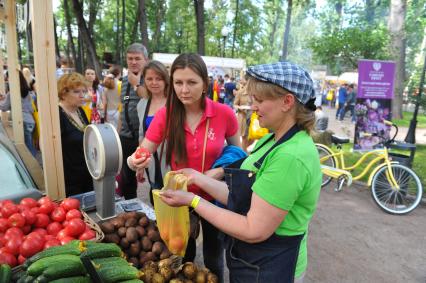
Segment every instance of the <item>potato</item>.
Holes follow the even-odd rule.
[[[144,228],[141,226],[136,226],[135,228],[139,236],[140,237],[141,237],[145,236],[146,232]]]
[[[156,257],[154,253],[152,252],[148,252],[142,257],[140,257],[139,263],[143,265],[145,263],[149,261],[153,261],[156,260]]]
[[[103,233],[108,234],[114,233],[115,229],[114,224],[112,222],[108,221],[105,222],[100,224],[100,227],[103,232]]]
[[[159,273],[155,273],[152,278],[152,281],[150,282],[155,283],[165,283],[166,281],[164,277],[160,274]]]
[[[160,268],[168,266],[169,267],[171,267],[172,263],[172,260],[169,258],[161,260],[158,263],[158,267]]]
[[[150,240],[154,242],[155,241],[160,241],[160,236],[159,232],[158,232],[154,230],[148,230],[147,235]]]
[[[171,255],[170,251],[166,248],[164,248],[162,253],[160,255],[160,260],[166,259],[170,257]]]
[[[117,232],[118,235],[122,238],[126,236],[126,234],[127,228],[125,227],[120,227]]]
[[[197,268],[195,264],[191,262],[186,262],[188,263],[185,263],[183,268],[182,269],[183,273],[187,279],[194,279],[197,273]]]
[[[139,259],[136,257],[131,257],[128,259],[128,263],[129,262],[135,267],[139,269]]]
[[[138,240],[139,236],[136,230],[136,228],[132,227],[128,227],[126,231],[126,237],[130,243],[136,242]]]
[[[152,253],[153,251],[156,255],[160,255],[162,252],[164,247],[163,243],[159,242],[154,242],[154,244],[152,246]]]
[[[104,241],[108,243],[112,243],[119,244],[120,242],[120,238],[117,234],[113,233],[111,234],[106,234],[104,238]]]
[[[198,283],[206,283],[207,278],[206,273],[202,272],[203,271],[198,271],[195,278],[195,282]]]
[[[145,269],[144,271],[141,280],[142,278],[143,282],[147,283],[151,283],[152,282],[152,278],[153,276],[156,272],[152,269]]]
[[[135,211],[131,211],[133,212],[127,212],[126,215],[126,219],[136,218],[137,216],[137,212]]]
[[[139,225],[143,227],[147,226],[149,223],[149,221],[147,217],[145,216],[144,216],[140,218],[139,221]]]
[[[170,280],[169,283],[184,283],[181,279],[177,278],[174,278]]]
[[[214,274],[210,272],[207,275],[207,279],[206,283],[218,283],[219,281],[218,277]]]
[[[138,222],[136,218],[131,218],[127,219],[125,223],[125,227],[134,227],[136,226]]]
[[[143,250],[149,252],[147,251],[151,251],[152,247],[152,243],[150,239],[147,237],[143,237],[141,241],[142,246]]]
[[[139,241],[137,241],[135,242],[130,244],[129,250],[128,254],[131,256],[138,256],[140,252],[141,248],[141,245]]]
[[[174,274],[173,275],[173,271],[171,267],[169,266],[163,266],[161,269],[160,267],[158,272],[164,277],[166,281],[169,281]]]
[[[130,244],[130,243],[127,238],[122,238],[119,244],[120,244],[120,245],[122,249],[126,249],[129,248]]]
[[[137,211],[136,213],[136,217],[138,220],[143,217],[146,217],[146,214],[142,212]]]
[[[142,269],[145,269],[150,268],[154,270],[156,272],[158,271],[158,267],[157,263],[151,260],[149,261],[148,261],[144,264]]]
[[[119,228],[124,226],[125,222],[123,218],[121,217],[117,217],[113,219],[112,218],[111,222],[114,226],[117,231]]]

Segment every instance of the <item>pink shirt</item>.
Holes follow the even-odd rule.
[[[187,156],[187,164],[176,164],[172,153],[171,167],[172,171],[184,168],[191,168],[201,172],[202,168],[202,160],[204,139],[206,128],[207,118],[210,119],[207,135],[207,139],[205,159],[204,170],[206,171],[210,169],[214,163],[220,156],[224,147],[225,139],[236,134],[238,129],[238,123],[235,115],[233,111],[229,106],[214,102],[206,97],[206,107],[202,117],[193,134],[186,123],[184,127],[185,132]],[[166,126],[166,108],[164,107],[157,112],[146,133],[146,138],[150,141],[157,144],[161,144]],[[212,200],[211,196],[205,193],[195,186],[190,186],[188,190],[208,200]]]

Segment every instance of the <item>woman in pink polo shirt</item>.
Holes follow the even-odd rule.
[[[192,168],[220,180],[223,176],[223,168],[211,169],[213,164],[221,155],[225,141],[230,145],[240,146],[238,131],[238,124],[236,116],[230,107],[214,102],[206,97],[208,85],[208,74],[206,65],[200,56],[196,54],[181,54],[174,61],[171,68],[171,84],[174,86],[170,89],[165,108],[160,109],[156,114],[140,146],[148,149],[152,154],[162,142],[166,141],[165,157],[172,170],[178,170],[184,168]],[[206,221],[202,220],[204,265],[219,276],[221,282],[223,282],[223,247],[221,242],[218,238],[218,230]],[[128,158],[129,166],[139,171],[147,167],[151,158],[145,159],[135,159],[134,154]],[[195,257],[195,239],[190,239],[184,261],[193,261]],[[212,197],[195,186],[190,186],[188,190],[212,202]]]

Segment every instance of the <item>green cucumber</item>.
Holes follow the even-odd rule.
[[[54,276],[56,274],[67,276],[80,275],[84,271],[84,267],[79,257],[75,255],[67,255],[59,255],[46,257],[38,260],[32,264],[28,267],[27,272],[29,275],[37,277],[43,274],[47,276],[48,274],[50,279],[57,279],[58,277],[54,278],[50,278],[50,276]],[[64,271],[68,275],[63,274]],[[47,274],[44,272],[47,271]]]
[[[132,266],[120,266],[117,268],[112,267],[114,266],[110,266],[106,268],[101,268],[97,271],[103,282],[108,283],[112,283],[120,281],[124,281],[128,280],[137,279],[141,278],[142,274],[138,269]]]
[[[57,279],[52,281],[49,282],[51,283],[90,283],[93,281],[89,278],[91,277],[83,276],[73,276],[75,277],[70,277]]]
[[[130,266],[131,264],[121,257],[108,257],[106,258],[97,258],[92,260],[92,261],[95,265],[96,266],[102,266],[100,267],[107,266],[128,265]]]
[[[133,279],[131,280],[121,281],[118,283],[143,283],[143,281],[138,279]]]
[[[95,243],[97,244],[92,244],[87,246],[87,250],[82,253],[80,257],[86,257],[92,259],[98,258],[115,257],[123,257],[123,254],[124,255],[119,246],[113,243]]]
[[[3,283],[7,283],[11,282],[12,273],[11,268],[9,265],[5,264],[1,264],[0,267],[0,282]]]

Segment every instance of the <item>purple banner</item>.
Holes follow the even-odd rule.
[[[365,60],[358,60],[358,93],[357,98],[369,98],[388,99],[392,99],[394,94],[393,86],[394,84],[395,66],[394,62],[387,61]]]

